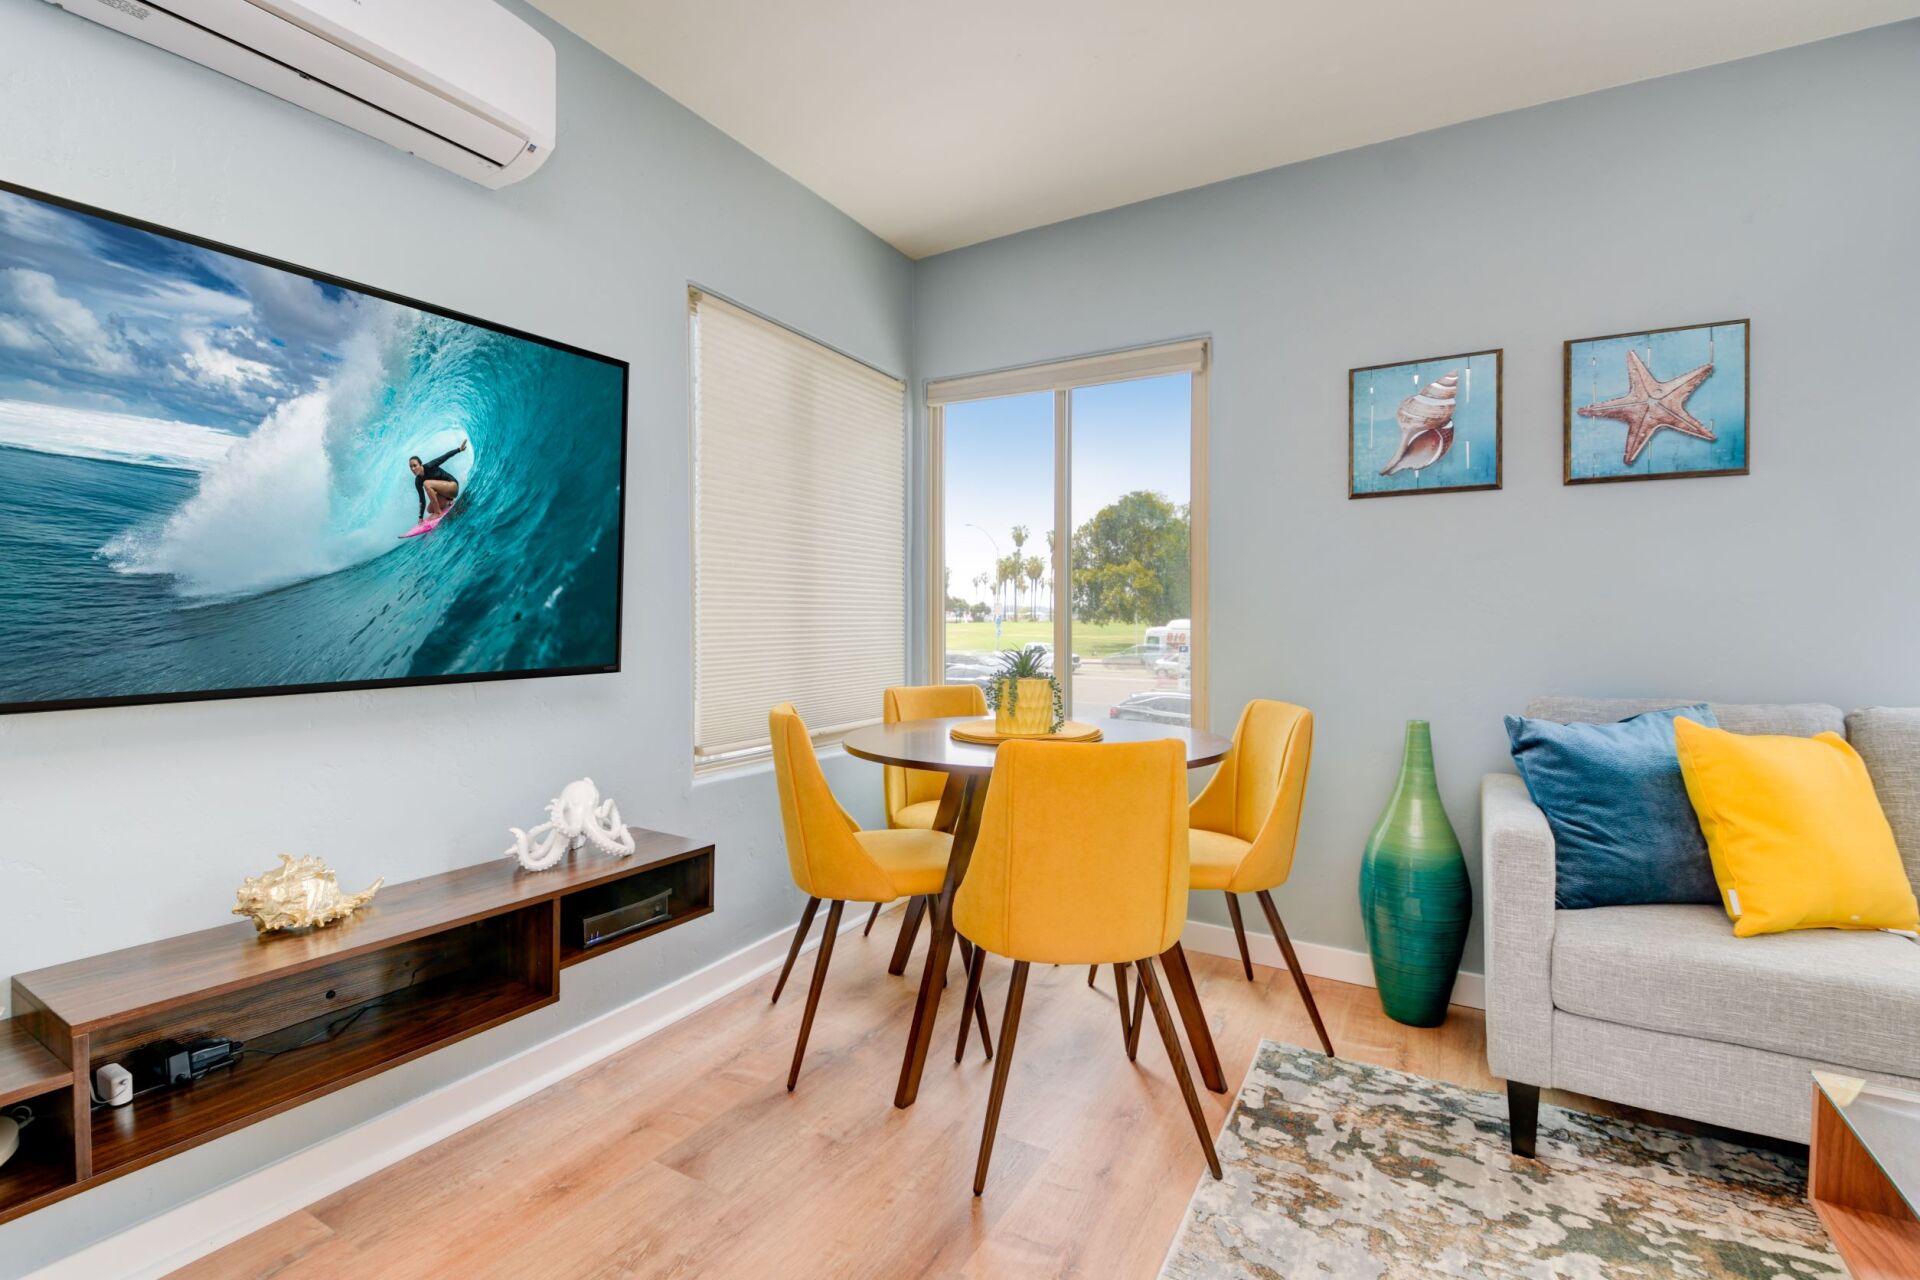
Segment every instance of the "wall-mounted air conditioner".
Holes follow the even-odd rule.
[[[51,0],[74,13],[146,41],[366,133],[485,186],[498,187],[523,179],[543,163],[555,144],[556,64],[554,48],[541,34],[490,0],[149,0]]]

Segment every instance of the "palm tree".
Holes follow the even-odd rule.
[[[1040,594],[1040,584],[1048,566],[1038,555],[1026,558],[1024,565],[1025,576],[1031,584],[1030,605],[1030,620],[1037,621],[1037,607]]]
[[[1011,559],[1010,574],[1014,590],[1014,617],[1018,615],[1018,598],[1024,573],[1024,560],[1022,556],[1022,549],[1029,536],[1028,526],[1016,525],[1011,528],[1011,538],[1014,549]]]

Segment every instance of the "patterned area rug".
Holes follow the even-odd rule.
[[[1162,1271],[1163,1280],[1256,1276],[1262,1280],[1412,1280],[1416,1277],[1679,1277],[1685,1280],[1844,1280],[1845,1273],[1805,1198],[1805,1162],[1790,1155],[1542,1105],[1536,1162],[1510,1155],[1504,1097],[1269,1042],[1263,1042],[1218,1145],[1226,1176],[1219,1183],[1204,1174]]]

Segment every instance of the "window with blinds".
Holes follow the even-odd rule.
[[[693,366],[694,474],[695,755],[708,764],[767,747],[769,708],[791,700],[816,736],[830,736],[880,718],[883,689],[904,682],[906,598],[905,386],[898,380],[706,293],[690,292]]]

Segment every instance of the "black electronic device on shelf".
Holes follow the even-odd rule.
[[[187,1041],[164,1039],[141,1046],[129,1056],[126,1065],[133,1077],[136,1094],[156,1088],[188,1083],[218,1069],[236,1063],[243,1054],[243,1042],[219,1036],[206,1036]]]

